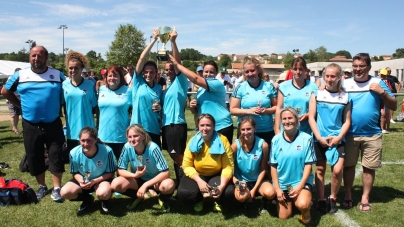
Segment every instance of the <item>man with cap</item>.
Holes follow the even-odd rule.
[[[390,130],[390,110],[383,104],[382,103],[381,110],[381,117],[380,122],[383,134],[388,134]],[[392,88],[394,83],[393,79],[387,77],[387,73],[388,74],[386,69],[381,69],[379,73],[379,78],[386,84],[390,91],[394,90]]]
[[[56,69],[48,67],[46,63],[48,59],[48,51],[42,46],[35,46],[30,50],[29,59],[31,67],[18,71],[10,78],[2,89],[1,93],[7,99],[22,110],[22,123],[24,135],[24,145],[30,174],[35,177],[39,186],[37,193],[37,198],[41,199],[49,192],[45,182],[45,174],[46,170],[50,171],[52,176],[53,186],[51,197],[55,202],[62,202],[63,198],[60,195],[60,189],[62,176],[64,171],[64,163],[62,157],[62,147],[65,139],[64,136],[62,122],[60,118],[61,99],[63,92],[62,87],[62,83],[65,79],[64,75]],[[48,151],[49,167],[46,168],[44,156],[44,150],[45,144]],[[20,94],[20,100],[14,95],[15,90]]]
[[[233,83],[232,85],[231,79],[227,73],[227,71],[226,67],[222,66],[224,67],[220,67],[220,73],[216,76],[216,80],[217,79],[222,82],[225,87],[226,92],[230,92],[233,88]],[[229,100],[230,102],[229,94],[226,94],[226,102],[227,108],[229,111]]]
[[[388,78],[392,79],[394,83],[392,85],[392,93],[399,93],[401,89],[401,83],[397,78],[396,76],[391,75],[391,68],[387,67],[386,66],[387,74],[387,78]],[[393,119],[394,112],[392,109],[390,112],[390,122],[392,123],[396,123]],[[397,87],[396,85],[397,83]]]
[[[95,87],[96,84],[96,80],[92,77],[90,76],[89,75],[88,71],[84,68],[82,72],[82,77],[85,79],[87,79],[93,82]]]
[[[344,75],[343,79],[347,79],[351,78],[352,74],[352,70],[350,68],[346,68],[344,71]]]

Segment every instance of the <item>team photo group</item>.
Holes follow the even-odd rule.
[[[114,202],[110,197],[123,195],[132,200],[127,208],[133,210],[145,199],[156,197],[162,210],[170,213],[170,203],[180,203],[198,212],[208,208],[220,213],[230,203],[238,204],[241,209],[249,209],[247,205],[258,197],[261,203],[259,213],[267,212],[270,206],[276,206],[278,218],[283,219],[291,218],[294,208],[301,213],[299,220],[305,225],[311,222],[311,205],[322,214],[335,214],[339,208],[349,209],[353,207],[352,192],[357,162],[362,166],[361,200],[357,209],[364,212],[371,211],[371,192],[375,176],[375,170],[381,167],[382,145],[381,110],[397,110],[397,101],[382,77],[369,75],[371,60],[367,53],[359,53],[352,58],[352,76],[346,76],[338,64],[332,63],[325,67],[317,83],[309,80],[306,62],[302,57],[296,57],[291,64],[291,77],[274,82],[266,80],[259,61],[251,56],[244,59],[242,72],[233,80],[213,61],[207,61],[196,69],[189,69],[183,66],[176,42],[177,34],[175,30],[170,31],[168,38],[171,44],[171,54],[167,54],[164,66],[165,84],[160,83],[158,63],[148,60],[150,51],[161,35],[158,29],[154,29],[150,42],[142,52],[136,65],[124,68],[112,65],[101,71],[103,78],[97,81],[81,76],[88,66],[88,61],[83,54],[70,50],[65,57],[67,75],[47,65],[48,52],[44,46],[35,46],[30,51],[29,60],[32,67],[19,70],[10,77],[0,93],[22,112],[23,139],[30,174],[35,177],[38,184],[37,199],[43,199],[48,193],[45,174],[48,169],[53,183],[50,197],[56,202],[80,201],[78,212],[84,212],[98,198],[102,213],[109,213]],[[66,163],[73,178],[67,182],[61,182]],[[185,113],[188,106],[193,115],[192,121],[187,124]],[[188,126],[195,124],[196,135],[188,137]],[[328,163],[331,168],[331,179],[324,179]],[[344,197],[336,199],[343,181]],[[49,166],[43,160],[46,147]],[[325,183],[330,181],[330,191],[326,190]]]

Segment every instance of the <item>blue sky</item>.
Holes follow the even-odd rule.
[[[193,48],[206,55],[216,56],[221,53],[236,54],[258,54],[285,53],[297,49],[303,54],[324,45],[330,53],[340,50],[348,50],[353,55],[360,52],[367,52],[372,55],[391,54],[398,48],[404,48],[404,30],[402,26],[402,9],[404,9],[404,0],[388,1],[362,1],[291,1],[287,0],[277,1],[264,0],[260,1],[224,1],[206,0],[202,1],[170,0],[146,1],[134,0],[130,1],[116,0],[87,0],[55,1],[40,0],[32,1],[10,0],[0,0],[0,53],[18,51],[24,47],[28,48],[27,40],[31,39],[44,46],[51,52],[62,53],[62,30],[56,29],[60,25],[67,25],[65,32],[65,47],[84,53],[93,50],[104,55],[112,41],[119,24],[132,24],[145,34],[148,43],[153,28],[164,25],[175,26],[178,32],[177,44],[180,49]]]

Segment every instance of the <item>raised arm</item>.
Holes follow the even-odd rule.
[[[140,76],[141,71],[142,71],[147,58],[150,51],[154,45],[158,38],[159,34],[158,30],[156,29],[154,29],[153,34],[153,39],[147,46],[143,51],[140,56],[138,62],[136,66],[136,76]]]
[[[174,66],[178,68],[178,70],[184,74],[191,82],[205,89],[207,89],[207,84],[205,79],[194,72],[188,69],[179,63],[173,56],[169,54],[169,57],[172,62],[173,62]]]
[[[181,62],[180,55],[176,42],[176,39],[178,35],[176,30],[172,30],[170,34],[170,39],[172,50],[173,57],[175,58],[177,62]],[[175,64],[174,66],[175,74],[178,74],[179,72],[179,71]]]

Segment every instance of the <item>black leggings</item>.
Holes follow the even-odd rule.
[[[221,134],[227,138],[229,143],[231,144],[233,143],[233,139],[234,129],[233,124],[225,128],[218,130],[217,132]]]
[[[203,201],[203,196],[199,188],[197,182],[192,179],[186,176],[181,179],[178,189],[177,194],[179,200],[183,203],[187,205],[194,205],[199,202]],[[228,183],[221,195],[220,198],[216,199],[216,202],[222,203],[234,200],[234,185],[229,183]],[[200,174],[200,178],[206,182],[212,187],[215,183],[220,186],[220,181],[221,175],[207,176],[201,176]]]

